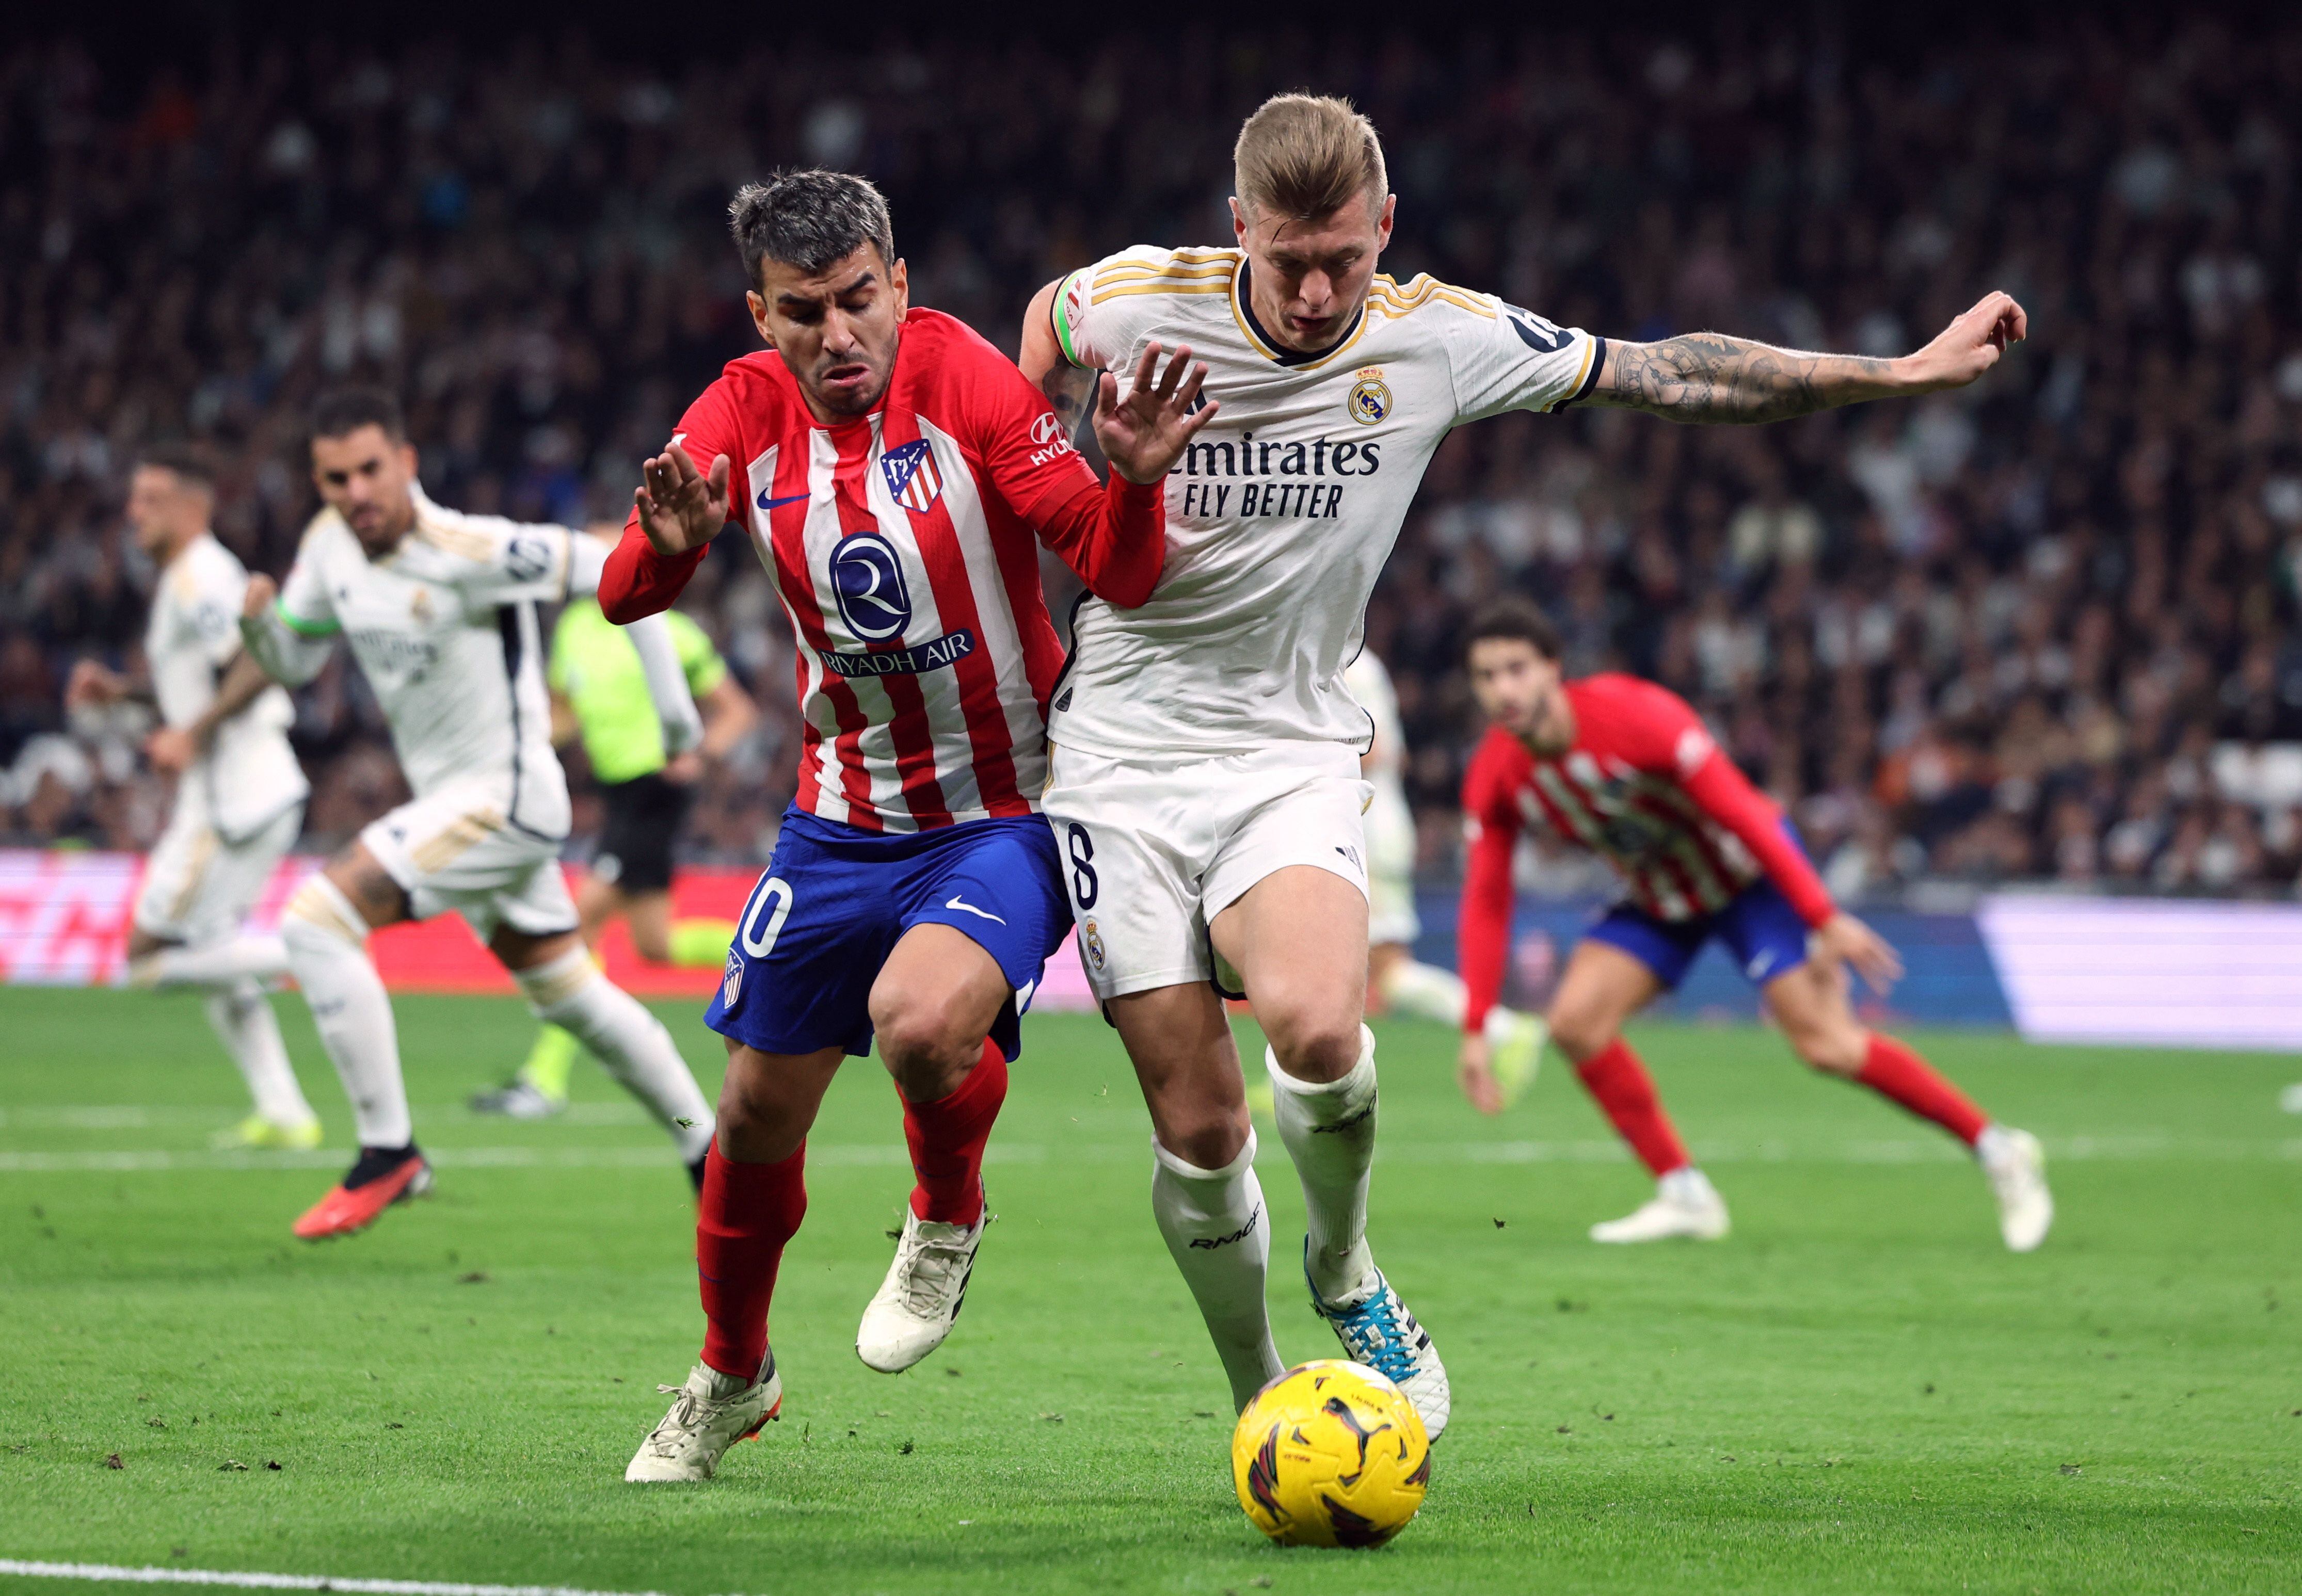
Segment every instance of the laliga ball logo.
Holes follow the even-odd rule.
[[[1391,392],[1382,380],[1381,367],[1362,368],[1347,400],[1347,412],[1355,422],[1367,425],[1376,424],[1386,419],[1391,410],[1393,402]]]
[[[1243,1510],[1258,1529],[1280,1544],[1356,1548],[1378,1547],[1403,1529],[1420,1508],[1431,1477],[1432,1454],[1423,1422],[1404,1393],[1381,1373],[1356,1363],[1329,1359],[1310,1362],[1288,1371],[1259,1390],[1241,1415],[1234,1435],[1232,1458],[1235,1488]]]

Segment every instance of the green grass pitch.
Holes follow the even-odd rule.
[[[689,1193],[663,1139],[592,1070],[567,1120],[534,1126],[475,1120],[458,1105],[524,1049],[529,1024],[510,1001],[416,998],[399,1005],[420,1137],[440,1161],[438,1194],[347,1242],[296,1244],[287,1226],[340,1169],[344,1155],[226,1161],[202,1150],[240,1099],[191,1000],[0,988],[0,1558],[678,1592],[1297,1592],[2293,1591],[2302,1587],[2302,1124],[2275,1107],[2292,1058],[2029,1047],[1999,1036],[1936,1033],[1919,1039],[1991,1109],[2046,1138],[2062,1218],[2041,1254],[2004,1255],[1979,1175],[1936,1135],[1856,1089],[1806,1077],[1762,1031],[1651,1026],[1637,1033],[1682,1126],[1735,1210],[1725,1244],[1606,1250],[1582,1238],[1647,1189],[1556,1060],[1510,1116],[1482,1122],[1456,1098],[1448,1034],[1407,1022],[1382,1026],[1383,1123],[1371,1233],[1380,1258],[1447,1355],[1458,1406],[1422,1517],[1376,1553],[1288,1551],[1263,1543],[1232,1500],[1221,1375],[1148,1215],[1147,1121],[1115,1038],[1091,1018],[1035,1018],[988,1171],[996,1224],[952,1341],[903,1377],[870,1373],[851,1349],[907,1184],[893,1093],[874,1063],[845,1072],[812,1139],[810,1221],[786,1257],[774,1318],[786,1415],[706,1488],[626,1487],[619,1472],[698,1345]],[[1274,1212],[1273,1318],[1290,1359],[1334,1354],[1294,1272],[1300,1200],[1276,1137],[1264,1137],[1264,1175]],[[340,1150],[348,1116],[299,1005],[280,1001],[291,1049]],[[664,1012],[707,1082],[718,1052],[688,1004]],[[88,1586],[8,1578],[0,1595]]]

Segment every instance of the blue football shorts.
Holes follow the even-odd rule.
[[[1604,913],[1585,935],[1591,938],[1617,947],[1647,966],[1668,991],[1678,987],[1704,945],[1714,938],[1723,944],[1752,986],[1760,987],[1806,962],[1810,928],[1772,881],[1763,879],[1743,890],[1716,913],[1669,921],[1626,902]],[[1795,830],[1785,825],[1794,843],[1803,848]]]
[[[941,924],[961,930],[994,957],[1013,994],[989,1033],[1011,1063],[1020,1054],[1020,1015],[1027,1010],[1044,966],[1071,929],[1071,916],[1052,835],[1039,815],[989,819],[899,836],[870,832],[787,809],[771,861],[745,904],[721,983],[705,1015],[712,1030],[767,1053],[798,1055],[836,1046],[859,1057],[871,1049],[869,991],[898,940],[915,925]]]

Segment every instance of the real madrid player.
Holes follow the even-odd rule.
[[[758,720],[756,709],[701,626],[676,609],[661,616],[703,724],[699,745],[681,752],[668,750],[643,662],[627,631],[609,621],[593,598],[577,598],[565,606],[554,628],[548,676],[554,742],[562,745],[580,738],[608,813],[597,850],[575,895],[585,943],[596,949],[609,923],[624,919],[635,953],[651,962],[685,968],[719,968],[727,958],[736,928],[725,919],[673,917],[672,884],[675,845],[707,762],[723,760]],[[564,1028],[546,1023],[511,1081],[472,1098],[474,1111],[523,1119],[549,1117],[564,1110],[578,1043]]]
[[[1361,773],[1372,793],[1365,815],[1370,988],[1387,1012],[1411,1015],[1461,1029],[1469,1005],[1468,989],[1458,973],[1417,961],[1413,947],[1422,930],[1412,882],[1417,848],[1415,820],[1404,787],[1407,750],[1396,692],[1387,667],[1373,650],[1363,647],[1345,670],[1344,684],[1370,721],[1368,746],[1360,760]],[[1542,1021],[1495,1002],[1486,1011],[1480,1029],[1490,1046],[1488,1076],[1480,1081],[1463,1075],[1465,1091],[1483,1112],[1498,1113],[1532,1080],[1546,1034]]]
[[[204,458],[186,448],[166,447],[146,452],[130,476],[127,514],[135,543],[160,567],[144,643],[161,725],[147,742],[147,758],[178,780],[170,821],[151,853],[134,908],[128,949],[131,985],[203,989],[207,1019],[248,1086],[254,1112],[218,1138],[223,1146],[299,1149],[317,1147],[322,1130],[294,1076],[263,981],[286,973],[286,955],[279,937],[245,935],[241,924],[300,828],[308,785],[285,735],[294,715],[286,694],[243,656],[236,624],[248,574],[209,530],[214,478]],[[92,660],[81,660],[67,684],[68,704],[112,702],[130,694],[128,680]]]
[[[1021,363],[1028,375],[1130,369],[1148,345],[1189,343],[1211,368],[1206,390],[1223,408],[1167,477],[1168,547],[1163,578],[1147,603],[1129,612],[1088,599],[1076,616],[1076,658],[1053,707],[1051,784],[1043,803],[1064,856],[1090,979],[1138,1065],[1156,1136],[1154,1212],[1200,1305],[1240,1403],[1281,1370],[1263,1306],[1267,1238],[1241,1072],[1212,976],[1237,974],[1265,1031],[1280,1127],[1309,1208],[1305,1264],[1313,1301],[1353,1357],[1394,1377],[1440,1435],[1450,1404],[1440,1357],[1375,1264],[1364,1235],[1377,1106],[1373,1038],[1361,1024],[1369,945],[1360,752],[1368,724],[1342,682],[1371,589],[1432,452],[1454,425],[1514,408],[1551,412],[1575,401],[1627,406],[1682,421],[1754,422],[1972,382],[2024,331],[2023,311],[2005,294],[1990,294],[1920,354],[1893,361],[1793,352],[1705,332],[1642,345],[1612,342],[1424,276],[1401,285],[1375,272],[1394,214],[1375,129],[1344,101],[1291,94],[1270,100],[1246,122],[1235,148],[1234,248],[1128,249],[1046,287],[1026,315]]]
[[[306,1239],[349,1233],[430,1184],[430,1168],[414,1142],[390,1000],[365,947],[373,928],[458,911],[509,971],[535,1014],[576,1036],[667,1128],[694,1177],[711,1134],[711,1112],[661,1021],[602,976],[584,944],[558,858],[570,819],[566,777],[552,748],[535,604],[595,590],[609,544],[563,528],[446,510],[424,495],[397,403],[378,391],[349,390],[323,398],[315,411],[311,451],[314,477],[327,507],[312,521],[283,584],[257,575],[248,583],[239,629],[250,655],[278,681],[300,684],[318,673],[340,636],[359,663],[389,724],[414,799],[374,822],[290,899],[281,925],[290,962],[353,1106],[360,1150],[351,1171],[293,1227]],[[697,718],[668,636],[660,622],[632,629],[670,744],[685,749],[698,736]]]

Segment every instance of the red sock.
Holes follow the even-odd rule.
[[[997,1044],[986,1038],[980,1061],[954,1092],[928,1103],[903,1102],[905,1135],[917,1180],[911,1204],[913,1214],[920,1220],[972,1226],[983,1213],[981,1170],[987,1138],[1007,1093],[1008,1070]]]
[[[715,1141],[708,1151],[697,1224],[697,1256],[702,1302],[709,1322],[701,1360],[717,1372],[750,1381],[757,1377],[767,1356],[769,1308],[784,1247],[799,1228],[805,1212],[804,1143],[782,1163],[769,1164],[736,1163],[725,1157]]]
[[[1913,1113],[1937,1123],[1971,1147],[1989,1121],[1975,1104],[1913,1051],[1888,1037],[1873,1032],[1863,1065],[1853,1079]]]
[[[1690,1164],[1690,1159],[1659,1098],[1646,1068],[1626,1042],[1618,1037],[1609,1046],[1575,1066],[1578,1076],[1597,1104],[1652,1173],[1659,1177]]]

